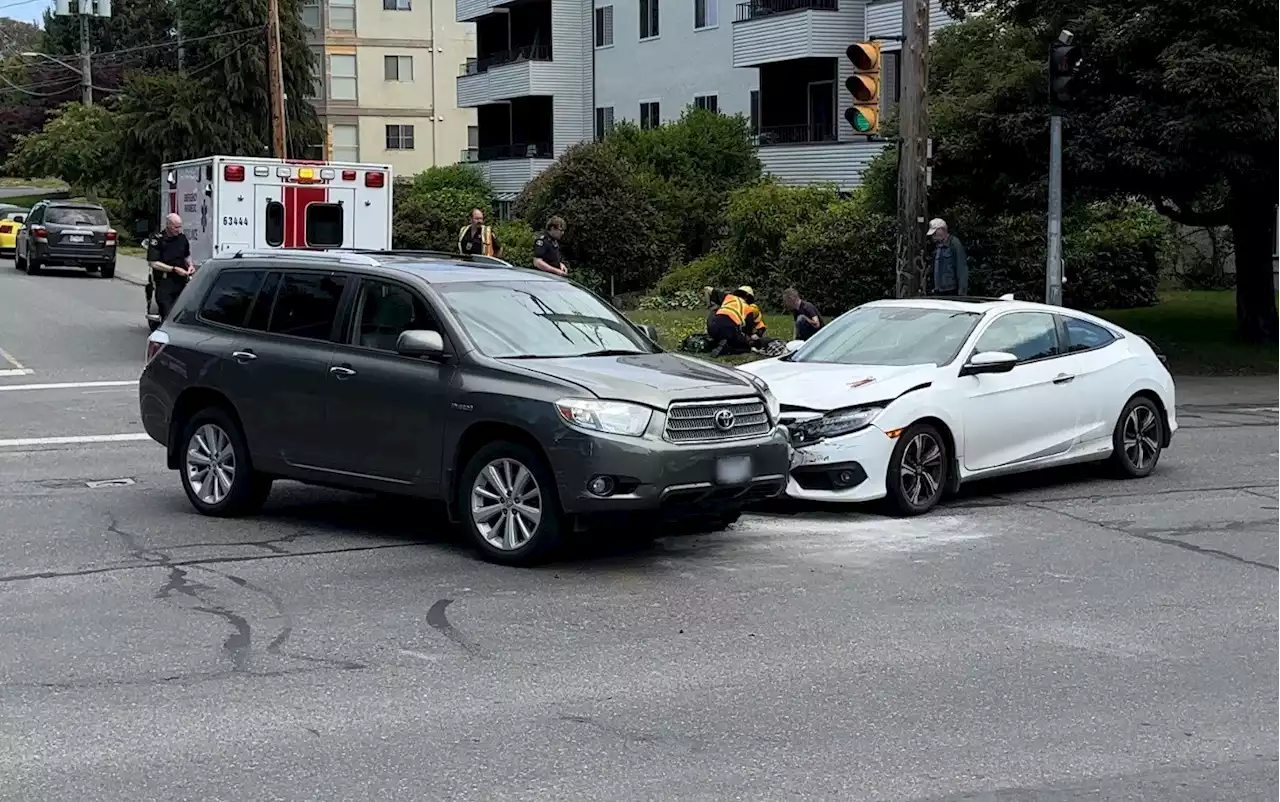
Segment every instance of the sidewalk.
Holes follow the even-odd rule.
[[[146,286],[148,279],[148,273],[149,269],[145,260],[141,258],[121,254],[116,256],[116,269],[115,278],[139,286]]]
[[[1251,406],[1276,408],[1278,401],[1278,381],[1275,375],[1263,376],[1216,377],[1175,377],[1178,406],[1188,405],[1201,406]]]

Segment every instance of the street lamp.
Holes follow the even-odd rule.
[[[27,58],[37,58],[47,60],[65,68],[79,75],[83,74],[82,70],[62,60],[44,53],[36,52],[23,52],[18,55]]]

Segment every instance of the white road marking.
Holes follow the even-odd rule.
[[[29,373],[33,372],[29,370],[16,359],[2,348],[0,348],[0,359],[10,364],[18,372],[16,375],[21,375],[24,373]],[[12,371],[0,371],[0,375],[8,374],[9,375],[15,375]]]
[[[0,447],[20,447],[50,445],[66,445],[146,441],[152,439],[145,433],[128,433],[126,434],[91,435],[23,438],[0,440]]]
[[[34,371],[24,368],[19,369],[8,369],[0,370],[0,377],[7,377],[31,375]]]
[[[138,385],[137,380],[122,380],[118,381],[100,381],[53,383],[40,383],[0,385],[0,392],[27,390],[53,390],[110,387],[128,387]],[[0,376],[8,375],[8,371],[0,371]]]

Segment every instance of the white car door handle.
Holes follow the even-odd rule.
[[[329,368],[329,372],[334,375],[340,380],[356,375],[356,371],[350,368],[342,366],[334,366]]]
[[[251,351],[243,350],[240,350],[233,352],[232,356],[238,361],[243,363],[258,359],[257,358],[256,354]]]
[[[1052,380],[1055,385],[1063,385],[1071,382],[1075,377],[1074,375],[1060,374]]]

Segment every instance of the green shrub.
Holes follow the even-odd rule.
[[[637,180],[635,167],[601,143],[585,143],[570,148],[549,168],[527,185],[516,204],[516,214],[538,230],[555,214],[566,219],[567,229],[562,245],[570,270],[570,277],[599,291],[608,290],[611,279],[616,293],[648,290],[668,268],[676,242],[675,233]]]
[[[672,293],[666,294],[654,294],[643,297],[639,300],[638,309],[645,311],[659,311],[692,310],[702,309],[707,305],[707,301],[701,289],[681,289]]]
[[[804,227],[839,198],[835,188],[822,186],[793,188],[783,186],[770,179],[734,192],[731,196],[726,210],[727,236],[723,249],[728,261],[727,274],[733,276],[726,284],[751,284],[758,287],[777,284],[776,274],[784,240],[794,231]]]
[[[1076,225],[1064,229],[1064,273],[1068,279],[1064,287],[1064,302],[1077,309],[1113,309],[1151,306],[1157,302],[1157,290],[1161,271],[1172,263],[1175,257],[1166,222],[1153,208],[1137,204],[1098,203],[1090,205],[1072,220]]]
[[[773,299],[788,285],[796,287],[802,297],[816,304],[823,315],[828,319],[852,307],[868,301],[892,296],[894,289],[895,240],[896,224],[892,217],[869,211],[854,200],[833,204],[803,226],[793,228],[784,241],[780,257],[780,269],[768,285],[756,287],[759,299]]]
[[[472,191],[482,195],[487,198],[492,196],[492,189],[484,175],[478,168],[468,164],[462,163],[446,166],[432,167],[405,180],[413,194],[431,192],[443,189],[452,189]]]
[[[514,265],[522,267],[531,267],[533,259],[533,241],[536,234],[524,220],[511,220],[499,223],[493,227],[494,234],[503,248],[502,258]]]
[[[488,213],[489,198],[473,190],[445,188],[424,192],[416,192],[411,187],[401,191],[398,198],[393,195],[393,219],[392,242],[395,249],[457,251],[459,230],[468,223],[472,209],[479,207]]]
[[[671,296],[684,291],[693,291],[700,294],[704,286],[722,286],[732,281],[728,259],[722,251],[714,251],[709,254],[673,268],[658,282],[654,289],[656,295]]]

